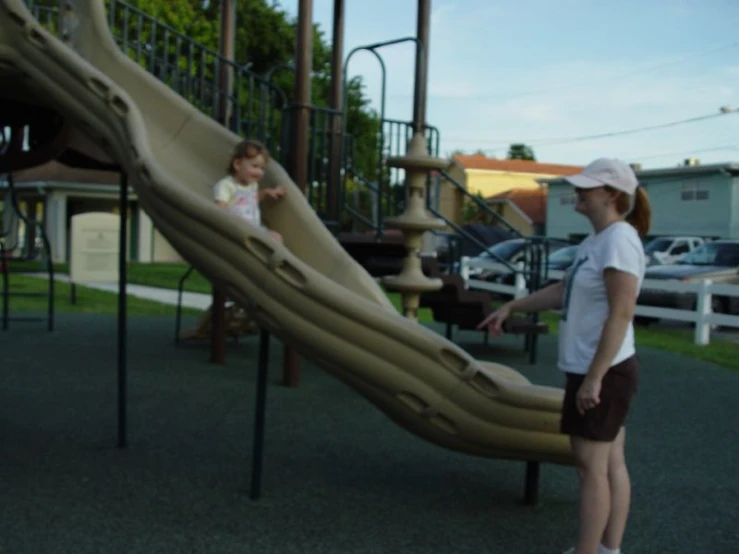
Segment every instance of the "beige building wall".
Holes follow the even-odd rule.
[[[468,191],[472,194],[480,193],[485,198],[507,192],[513,189],[538,189],[542,186],[535,180],[548,177],[547,175],[528,173],[515,173],[503,171],[469,169],[467,172],[466,186]]]
[[[183,261],[182,257],[177,252],[165,238],[155,229],[153,229],[152,240],[152,254],[151,261],[155,262],[170,263],[178,263]]]
[[[534,226],[530,218],[510,200],[490,201],[488,205],[525,236],[532,236],[534,233]]]

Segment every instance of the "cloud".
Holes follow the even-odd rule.
[[[490,76],[481,74],[477,82],[468,82],[464,90],[466,97],[432,97],[429,102],[428,120],[441,129],[442,152],[460,148],[464,150],[494,149],[497,156],[504,156],[507,145],[511,142],[601,134],[661,124],[719,112],[719,106],[732,103],[739,90],[739,72],[727,71],[725,67],[708,67],[699,79],[690,71],[666,75],[656,72],[639,73],[620,80],[608,80],[635,68],[654,66],[658,61],[597,63],[592,61],[581,60],[560,64],[549,64],[532,71],[523,68],[519,75],[505,80],[497,76],[497,85]],[[605,153],[634,161],[655,154],[695,151],[739,143],[736,139],[737,116],[727,116],[670,128],[579,142],[534,146],[537,155],[542,161],[583,164]],[[707,163],[713,160],[725,161],[736,155],[735,151],[718,150],[702,153],[698,156]],[[675,161],[668,156],[645,161],[645,167],[662,167]],[[516,91],[546,90],[550,92],[517,96]],[[485,92],[474,95],[474,89]],[[591,86],[579,86],[590,81]]]
[[[466,80],[459,80],[447,78],[436,79],[431,81],[428,86],[428,92],[429,96],[437,97],[446,99],[451,98],[457,98],[462,99],[476,97],[479,93],[479,89],[473,82]]]
[[[451,4],[443,4],[433,9],[431,13],[431,24],[432,28],[436,27],[438,29],[439,26],[444,24],[449,16],[453,14],[457,7],[456,4],[449,3]]]
[[[562,120],[556,107],[550,104],[537,103],[523,106],[518,111],[521,118],[527,121],[540,122],[552,122]]]

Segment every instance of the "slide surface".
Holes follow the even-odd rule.
[[[22,0],[0,0],[0,96],[51,107],[71,122],[75,129],[121,165],[145,210],[159,230],[187,261],[210,279],[221,284],[264,327],[373,403],[395,422],[420,437],[445,448],[486,457],[573,464],[568,438],[558,432],[563,390],[533,385],[519,372],[498,364],[478,361],[444,337],[398,314],[374,280],[347,254],[314,213],[300,191],[277,162],[269,162],[262,187],[282,185],[289,191],[285,199],[263,208],[266,224],[283,234],[285,247],[262,231],[222,211],[212,202],[212,185],[222,177],[234,144],[241,139],[208,117],[120,52],[108,28],[103,0],[69,0],[70,43],[64,43],[46,31],[33,17]]]

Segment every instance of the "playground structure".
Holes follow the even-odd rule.
[[[0,95],[20,101],[32,109],[50,107],[66,120],[65,133],[86,135],[102,148],[99,163],[119,165],[125,177],[122,190],[130,183],[155,224],[182,256],[247,311],[257,324],[363,395],[403,428],[439,446],[475,455],[533,462],[573,463],[567,437],[558,433],[562,390],[535,386],[522,375],[502,365],[477,361],[455,344],[397,313],[370,275],[349,256],[309,204],[301,189],[276,160],[269,162],[262,187],[284,186],[289,192],[280,203],[264,206],[264,220],[285,238],[285,247],[245,222],[224,215],[211,201],[209,184],[221,177],[224,156],[241,137],[214,121],[122,53],[109,30],[103,1],[67,2],[60,23],[67,45],[43,28],[21,0],[0,0]],[[418,125],[407,157],[396,161],[410,170],[409,181],[420,183],[418,168],[439,167],[439,161],[429,157]],[[418,277],[416,232],[438,224],[425,215],[406,221],[408,247],[407,276]],[[441,285],[417,280],[406,286],[406,308],[411,316],[417,291]],[[420,210],[424,199],[420,185],[411,185],[419,203],[406,205],[406,211]],[[301,134],[293,129],[292,137],[297,141]]]

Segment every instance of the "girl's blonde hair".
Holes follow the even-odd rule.
[[[232,175],[234,174],[234,169],[233,165],[235,161],[246,158],[247,159],[253,158],[259,155],[264,156],[265,163],[269,161],[270,157],[268,149],[260,142],[256,140],[243,140],[236,145],[230,160],[227,171]]]

